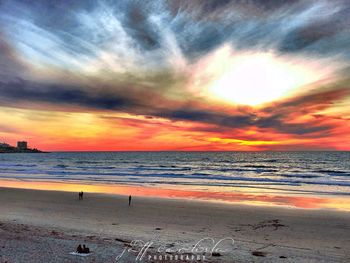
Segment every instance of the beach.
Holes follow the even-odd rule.
[[[111,195],[96,193],[84,193],[84,199],[79,201],[77,192],[47,191],[7,188],[1,188],[0,193],[0,243],[1,253],[0,262],[115,262],[119,256],[119,262],[172,262],[168,259],[164,261],[164,256],[180,255],[179,251],[188,256],[201,249],[201,261],[206,262],[348,262],[350,258],[349,246],[350,238],[350,213],[341,211],[259,206],[221,203],[195,200],[156,198],[136,196],[132,198],[131,206],[128,207],[128,195]],[[74,252],[78,244],[86,244],[92,252],[87,258],[68,254]],[[138,249],[143,244],[147,246],[141,259]],[[197,244],[196,250],[189,250]],[[213,243],[218,245],[213,251]]]

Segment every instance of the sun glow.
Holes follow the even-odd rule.
[[[215,98],[222,99],[235,104],[256,105],[276,100],[277,99],[286,96],[296,89],[320,79],[313,66],[308,63],[304,63],[301,61],[288,61],[288,59],[269,53],[248,53],[235,55],[230,53],[225,57],[221,56],[221,62],[228,66],[222,66],[218,76],[210,85],[207,90],[210,96]]]
[[[270,52],[263,53],[259,52],[241,52],[233,50],[231,47],[224,46],[198,62],[195,66],[194,70],[195,74],[191,82],[191,89],[210,98],[221,100],[236,104],[250,105],[253,106],[276,100],[291,95],[297,90],[317,81],[324,80],[334,70],[326,67],[327,63],[320,63],[311,59],[306,60],[301,57],[282,55]]]

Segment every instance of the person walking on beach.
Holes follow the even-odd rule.
[[[79,200],[82,200],[83,198],[83,192],[81,192],[83,191],[79,192]]]
[[[131,195],[129,195],[129,207],[131,204]]]

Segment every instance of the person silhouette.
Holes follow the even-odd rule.
[[[85,246],[85,245],[84,243],[82,250],[83,252],[81,253],[89,254],[87,253],[91,253],[90,252],[89,248]]]
[[[83,191],[79,192],[79,200],[82,200],[83,198],[83,192],[81,192]]]
[[[131,204],[131,195],[129,195],[129,207]]]
[[[79,244],[76,250],[77,253],[83,253],[83,250],[81,244]]]

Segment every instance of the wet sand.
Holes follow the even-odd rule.
[[[196,251],[189,249],[201,241],[195,248],[208,249],[199,253],[206,262],[350,262],[350,212],[241,205],[189,200],[133,197],[131,207],[128,206],[128,196],[109,195],[90,193],[85,193],[83,200],[79,201],[77,193],[69,192],[0,188],[0,262],[116,262],[115,258],[121,255],[120,262],[134,262],[142,245],[136,246],[130,244],[134,239],[149,243],[141,262],[171,262],[169,259],[164,261],[164,256],[191,255]],[[94,253],[86,257],[69,255],[80,244],[87,244]],[[223,239],[218,245],[213,256],[212,251],[212,242],[206,238],[212,238],[215,243]],[[163,260],[159,260],[159,256],[163,256]],[[231,239],[235,240],[233,245]]]

